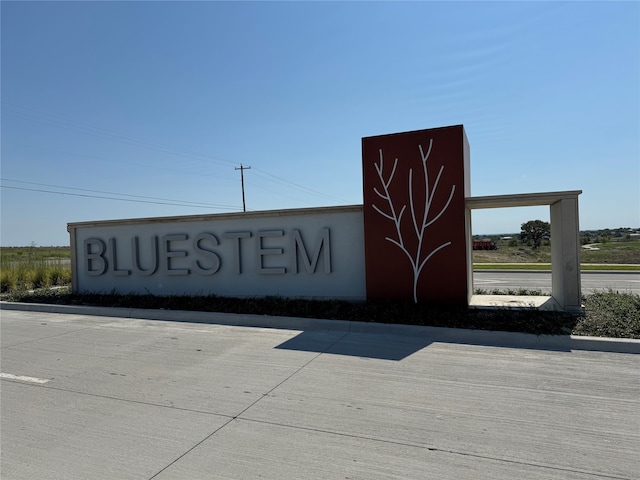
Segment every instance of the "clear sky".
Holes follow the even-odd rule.
[[[247,210],[362,204],[361,137],[458,124],[464,124],[471,147],[471,190],[473,196],[580,189],[580,229],[640,227],[640,2],[21,2],[1,1],[1,245],[69,245],[66,222],[242,211],[239,164],[253,167],[245,172]],[[521,223],[538,218],[548,221],[548,207],[474,211],[473,234],[519,232]]]

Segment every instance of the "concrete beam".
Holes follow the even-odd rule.
[[[472,209],[501,208],[550,205],[565,199],[576,199],[582,192],[580,189],[573,191],[565,191],[536,193],[516,194],[488,196],[474,197],[466,197],[465,204],[467,208]]]

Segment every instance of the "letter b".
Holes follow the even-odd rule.
[[[99,276],[104,274],[108,268],[108,263],[105,257],[106,249],[106,245],[104,241],[98,238],[89,238],[84,241],[86,264],[85,262],[86,273],[90,276]]]

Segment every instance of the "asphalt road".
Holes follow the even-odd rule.
[[[258,328],[69,314],[9,311],[2,309],[1,473],[3,479],[145,479],[415,479],[532,480],[637,479],[640,468],[640,355],[532,347],[539,337],[479,331],[463,340],[434,333],[444,330],[421,327],[361,325],[379,333],[356,332],[356,325],[335,321],[305,324],[316,328]],[[180,312],[163,312],[164,317],[178,319]],[[510,343],[510,348],[495,346],[502,342]]]
[[[529,271],[525,272],[508,271],[474,271],[474,288],[482,288],[486,290],[497,289],[519,288],[534,289],[546,292],[551,292],[551,272],[545,272]],[[640,272],[588,272],[582,272],[581,283],[583,292],[588,293],[594,290],[605,290],[611,288],[618,291],[629,291],[640,295]]]

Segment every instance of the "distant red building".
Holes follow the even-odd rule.
[[[497,250],[498,248],[496,244],[491,241],[475,241],[474,239],[473,243],[473,247],[472,245],[473,250]]]

